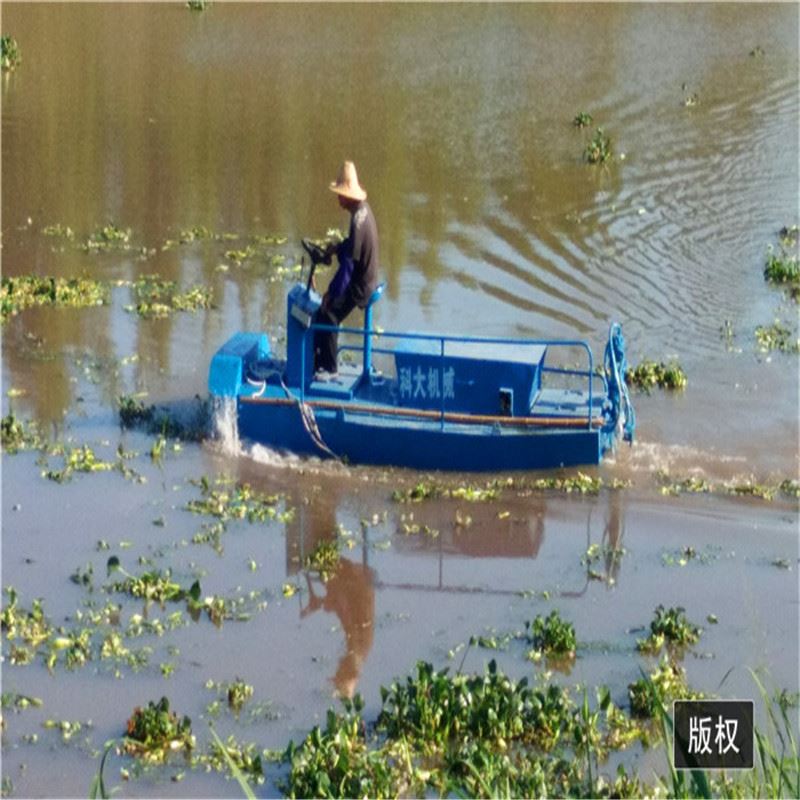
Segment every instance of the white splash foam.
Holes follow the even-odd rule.
[[[721,453],[713,450],[704,450],[688,445],[675,445],[637,440],[632,448],[620,447],[617,452],[612,463],[614,467],[629,472],[634,476],[638,474],[653,474],[661,472],[683,476],[690,476],[713,480],[730,479],[748,465],[748,459],[744,456]]]
[[[224,454],[232,456],[237,456],[242,452],[238,433],[237,404],[235,398],[214,398],[213,408],[213,427],[214,435],[219,447]]]

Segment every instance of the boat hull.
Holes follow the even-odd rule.
[[[564,429],[560,428],[532,429],[486,424],[464,424],[427,420],[403,420],[401,425],[395,417],[354,413],[344,410],[316,409],[313,414],[320,440],[309,431],[298,404],[266,405],[240,398],[238,420],[240,437],[264,444],[274,449],[305,455],[328,457],[332,455],[350,463],[461,471],[495,471],[556,468],[599,463],[607,444],[605,434],[597,428]]]

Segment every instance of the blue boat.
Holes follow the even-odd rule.
[[[332,328],[312,323],[322,298],[312,287],[311,277],[320,253],[304,242],[313,260],[307,285],[297,284],[288,292],[286,359],[274,357],[266,333],[237,332],[212,356],[208,386],[212,397],[235,399],[239,437],[282,451],[339,459],[354,464],[392,465],[420,469],[491,471],[552,468],[597,464],[621,439],[632,441],[636,422],[625,381],[625,347],[620,324],[611,324],[602,369],[596,371],[590,347],[584,341],[487,338],[378,331],[372,327],[373,311],[385,288],[383,284],[374,292],[365,310],[364,329],[340,327],[339,332],[358,342],[340,347],[339,375],[333,380],[317,381],[313,367],[314,330]],[[560,352],[571,357],[578,351],[587,361],[577,368],[553,365]]]

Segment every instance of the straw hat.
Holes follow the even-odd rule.
[[[366,200],[367,194],[359,184],[355,166],[352,161],[345,161],[342,165],[337,180],[330,184],[331,191],[350,199],[358,201]]]

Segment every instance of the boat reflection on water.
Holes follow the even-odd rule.
[[[548,552],[541,569],[530,569],[543,550],[546,520],[558,534],[553,537],[553,550],[567,548],[566,557],[582,567],[574,571],[574,585],[549,592],[552,597],[577,598],[586,594],[591,583],[604,583],[609,590],[616,585],[623,553],[625,507],[624,492],[609,491],[605,512],[600,520],[596,503],[583,505],[576,519],[572,505],[564,518],[564,505],[550,502],[545,495],[526,497],[506,511],[494,503],[458,504],[450,500],[410,507],[386,516],[379,526],[362,525],[362,537],[354,549],[341,551],[337,567],[324,581],[317,570],[308,568],[308,556],[324,542],[336,543],[340,529],[336,512],[347,513],[336,492],[327,487],[310,502],[295,504],[296,512],[286,523],[286,576],[304,575],[305,583],[300,609],[301,621],[320,611],[335,614],[344,633],[344,649],[331,680],[338,695],[352,698],[374,640],[376,592],[421,594],[438,593],[476,597],[521,596],[550,577],[547,573],[553,553]],[[576,537],[560,535],[563,528],[577,533],[576,526],[585,527],[585,552],[575,552]],[[390,577],[380,579],[376,564]],[[487,561],[497,562],[487,568]]]

